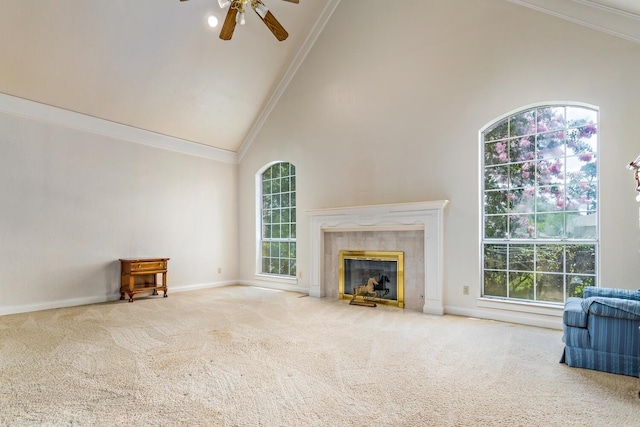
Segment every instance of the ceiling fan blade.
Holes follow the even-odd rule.
[[[238,12],[238,9],[230,7],[221,30],[219,38],[223,40],[231,40],[234,30],[236,26],[236,16]]]
[[[256,10],[256,12],[260,18],[270,30],[279,41],[285,40],[288,36],[288,32],[284,28],[277,20],[273,14],[268,10],[263,18]]]
[[[289,2],[298,4],[299,2],[299,0],[285,0],[283,1],[287,1]],[[180,0],[183,1],[187,1],[185,0]]]

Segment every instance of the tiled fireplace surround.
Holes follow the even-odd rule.
[[[448,203],[447,200],[435,201],[322,209],[306,211],[311,219],[311,275],[310,296],[338,299],[338,267],[340,250],[394,251],[403,251],[405,255],[405,309],[422,310],[426,314],[444,315],[443,288],[444,284],[442,267],[443,261],[443,212]]]

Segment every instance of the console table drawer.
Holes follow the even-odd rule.
[[[141,261],[139,262],[131,262],[131,272],[143,271],[158,270],[166,270],[166,261]]]

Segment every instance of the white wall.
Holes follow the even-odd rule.
[[[172,291],[225,283],[237,277],[237,165],[171,151],[27,117],[0,112],[0,314],[110,300],[119,298],[119,258],[170,256],[168,267],[169,298]]]
[[[309,285],[309,218],[303,213],[308,209],[373,204],[450,199],[445,221],[445,258],[446,306],[447,312],[516,321],[528,321],[519,315],[477,306],[481,290],[479,267],[479,129],[501,115],[530,104],[548,101],[576,101],[596,105],[601,108],[600,147],[601,195],[601,285],[637,289],[640,272],[640,235],[632,174],[624,168],[640,151],[636,122],[640,116],[640,45],[564,21],[502,0],[407,1],[391,8],[386,0],[343,0],[239,166],[240,207],[240,278],[254,281],[254,173],[271,160],[286,160],[296,164],[298,177],[298,269],[303,273],[298,285],[302,290]],[[471,296],[462,295],[463,285],[471,286]]]

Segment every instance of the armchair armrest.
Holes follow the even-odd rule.
[[[640,320],[640,301],[617,298],[590,297],[583,300],[581,303],[582,308],[590,314],[606,317],[611,317],[623,319]]]
[[[563,323],[568,326],[586,328],[587,326],[587,311],[583,309],[582,304],[583,298],[571,297],[567,299],[563,313]]]
[[[592,297],[597,297],[614,298],[631,300],[640,301],[640,290],[633,290],[613,288],[604,288],[592,286],[584,287],[583,296],[586,299]]]

